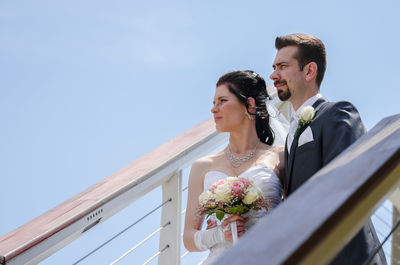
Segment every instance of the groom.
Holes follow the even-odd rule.
[[[277,37],[275,43],[277,54],[273,64],[274,70],[270,77],[277,89],[279,98],[283,101],[290,101],[295,111],[291,121],[285,149],[285,165],[286,177],[284,181],[285,195],[289,196],[319,170],[365,133],[365,129],[357,110],[350,102],[328,102],[320,93],[320,87],[326,67],[326,51],[322,41],[313,36],[305,34],[291,34],[286,36]],[[362,264],[379,244],[372,222],[369,220],[353,239],[349,243],[334,259],[330,264]],[[386,260],[381,250],[371,264],[386,264]]]

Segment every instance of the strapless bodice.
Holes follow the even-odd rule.
[[[281,202],[282,187],[279,178],[272,169],[264,165],[257,165],[249,168],[239,175],[241,177],[246,178],[254,183],[253,185],[257,186],[261,191],[265,199],[269,201],[271,209]],[[229,176],[225,173],[220,171],[210,171],[205,174],[204,179],[204,191],[209,189],[212,183],[216,182],[218,180],[223,179]]]

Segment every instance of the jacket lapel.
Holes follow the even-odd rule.
[[[312,106],[314,108],[315,112],[315,117],[317,116],[317,112],[319,111],[323,104],[320,103],[328,102],[328,100],[326,98],[322,97],[318,99]]]
[[[287,163],[286,172],[286,176],[285,191],[287,196],[291,188],[292,174],[295,154],[298,146],[298,140],[301,134],[310,124],[307,125],[302,127],[300,131],[297,136],[294,137],[290,150],[290,153],[287,152],[287,144],[286,142],[285,145],[285,162]],[[316,118],[318,112],[323,104],[320,103],[326,102],[328,101],[324,97],[320,97],[312,106],[315,111],[315,116]],[[286,141],[287,142],[287,138]]]
[[[290,176],[289,171],[289,156],[287,148],[288,135],[286,138],[284,149],[285,151],[285,176],[283,185],[284,185],[285,194],[287,194],[288,190],[288,185]]]
[[[287,187],[286,194],[288,195],[291,187],[292,175],[293,166],[295,154],[297,148],[298,142],[299,135],[295,136],[292,143],[290,150],[290,153],[288,159],[288,170],[287,183]]]

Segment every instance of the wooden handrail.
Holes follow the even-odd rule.
[[[10,262],[18,264],[27,263],[37,263],[78,237],[86,230],[116,213],[147,192],[167,181],[171,175],[192,163],[195,158],[212,150],[216,145],[226,141],[226,135],[216,133],[214,122],[211,118],[169,141],[115,173],[56,207],[0,238],[0,265]],[[27,252],[31,252],[28,256]]]
[[[400,183],[400,114],[384,119],[371,130],[316,174],[284,202],[244,235],[237,243],[213,264],[237,265],[242,264],[325,264],[335,256],[359,230],[369,217]]]

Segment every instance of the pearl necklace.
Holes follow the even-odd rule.
[[[239,157],[234,154],[233,153],[230,148],[230,144],[228,144],[228,148],[226,149],[226,153],[228,161],[231,163],[234,168],[240,167],[242,164],[250,160],[255,154],[260,141],[258,141],[255,147],[249,154],[242,157]]]

